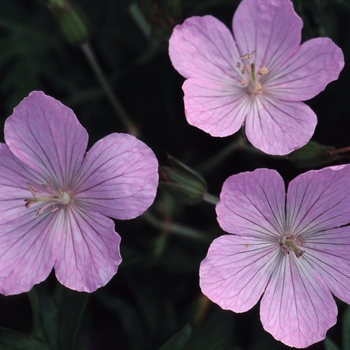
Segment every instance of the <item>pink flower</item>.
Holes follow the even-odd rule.
[[[317,122],[316,115],[308,106],[300,101],[311,99],[324,89],[327,84],[337,78],[344,65],[343,53],[329,38],[318,38],[307,41],[300,46],[302,21],[293,10],[292,3],[288,0],[242,0],[233,18],[233,29],[235,40],[225,25],[212,16],[191,17],[182,24],[175,27],[169,43],[169,55],[176,70],[188,80],[183,83],[185,111],[188,122],[214,136],[224,137],[237,132],[243,124],[248,140],[256,147],[269,154],[283,155],[301,147],[307,143],[313,134]]]
[[[6,144],[0,143],[0,292],[6,295],[19,293],[28,291],[36,284],[46,279],[54,266],[57,279],[66,287],[80,291],[92,292],[104,285],[114,276],[122,260],[119,251],[120,237],[114,230],[114,222],[106,216],[118,219],[131,219],[143,213],[153,203],[158,182],[157,161],[154,154],[148,146],[130,135],[113,133],[100,140],[85,154],[88,141],[87,132],[78,121],[72,110],[42,92],[33,92],[14,109],[13,114],[6,120],[4,130]]]
[[[244,312],[252,308],[261,298],[260,315],[263,328],[277,339],[290,346],[302,348],[324,339],[327,330],[336,323],[337,307],[331,293],[348,304],[350,303],[350,227],[345,225],[350,222],[350,165],[325,168],[318,171],[309,171],[290,182],[287,195],[281,176],[275,170],[261,169],[232,176],[225,181],[216,209],[220,226],[232,235],[224,235],[214,240],[209,249],[207,256],[202,262],[200,268],[200,284],[203,294],[223,308],[238,312]]]

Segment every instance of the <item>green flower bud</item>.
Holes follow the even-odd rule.
[[[160,168],[160,188],[163,188],[165,190],[181,202],[187,204],[195,204],[202,201],[204,195],[205,195],[207,186],[205,180],[196,172],[184,164],[172,157],[169,157],[169,160],[173,167],[164,166]]]
[[[339,158],[334,148],[330,146],[326,146],[313,141],[311,141],[303,147],[293,152],[288,155],[288,159],[292,162],[295,167],[300,168],[311,168],[317,166],[321,166],[329,163]]]
[[[49,0],[50,8],[58,22],[61,31],[68,42],[73,45],[80,45],[88,40],[89,34],[85,19],[78,8],[69,1],[67,0]]]

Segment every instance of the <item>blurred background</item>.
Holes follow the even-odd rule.
[[[273,168],[280,172],[287,184],[297,175],[311,169],[292,157],[270,157],[249,147],[235,147],[244,137],[243,131],[227,138],[215,138],[189,125],[184,116],[181,84],[185,81],[172,67],[168,54],[168,40],[174,26],[190,16],[212,14],[231,28],[232,17],[239,0],[77,0],[69,3],[64,0],[0,0],[0,127],[16,105],[33,90],[42,90],[71,108],[90,135],[90,145],[111,132],[131,132],[120,119],[101,86],[82,46],[83,41],[88,43],[88,51],[94,55],[119,102],[135,125],[134,133],[154,150],[161,166],[170,166],[169,155],[200,173],[206,181],[209,194],[219,196],[222,184],[228,176],[262,167]],[[160,188],[155,202],[146,215],[131,221],[115,221],[116,230],[122,237],[121,250],[123,261],[117,274],[107,286],[90,295],[64,290],[55,279],[54,274],[28,298],[27,294],[8,297],[0,296],[0,349],[69,349],[74,347],[72,340],[76,336],[76,349],[103,350],[240,349],[288,349],[263,330],[259,316],[259,304],[245,314],[238,314],[222,310],[201,294],[198,281],[199,265],[213,239],[223,233],[216,221],[215,209],[212,204],[194,200],[189,204]],[[344,51],[345,67],[338,80],[329,84],[324,92],[307,102],[318,116],[318,125],[313,140],[323,145],[338,149],[350,146],[350,70],[348,66],[350,55],[350,0],[293,0],[295,10],[304,20],[303,41],[320,36],[330,37]],[[350,317],[346,305],[337,300],[339,308],[338,323],[327,334],[334,343],[324,342],[313,345],[310,349],[350,349]],[[335,156],[328,153],[306,164],[316,169],[329,164],[349,163],[350,152]],[[33,324],[42,345],[24,345],[28,334],[33,338]],[[79,19],[72,24],[58,8],[63,1],[65,9]],[[56,337],[64,339],[51,343],[44,334],[47,327],[55,330]],[[22,336],[22,344],[16,341]]]

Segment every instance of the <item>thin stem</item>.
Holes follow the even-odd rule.
[[[199,241],[208,242],[210,241],[205,237],[201,231],[192,228],[184,225],[172,222],[164,222],[160,220],[148,211],[141,215],[148,223],[157,228],[164,231],[173,233],[174,234]]]
[[[215,205],[218,203],[219,199],[219,198],[215,196],[208,193],[205,193],[203,197],[203,201],[204,201],[208,203]]]
[[[111,87],[102,70],[96,58],[92,48],[89,42],[86,42],[81,45],[81,48],[91,67],[102,88],[106,95],[114,110],[118,116],[123,125],[126,129],[128,133],[137,136],[137,130],[131,121],[126,111],[117,97],[113,92]]]
[[[238,150],[242,148],[242,144],[239,140],[238,142],[233,142],[229,144],[215,155],[203,163],[196,167],[196,170],[201,173],[206,174],[210,172],[210,170],[214,170],[222,163],[232,154]]]
[[[348,147],[345,147],[333,150],[331,151],[335,154],[340,154],[350,152],[350,146],[346,146]]]

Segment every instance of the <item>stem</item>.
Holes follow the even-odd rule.
[[[206,174],[210,172],[210,170],[214,170],[222,163],[232,154],[238,150],[242,148],[242,142],[238,141],[240,142],[234,142],[229,144],[215,155],[203,163],[196,167],[196,170],[201,173]]]
[[[203,197],[203,201],[204,201],[208,203],[215,205],[218,203],[219,199],[219,198],[215,196],[208,193],[205,193]]]
[[[346,146],[348,147],[345,147],[333,150],[331,151],[335,154],[340,154],[348,152],[350,152],[350,146]]]
[[[126,129],[128,133],[137,136],[137,130],[134,126],[129,117],[126,111],[117,97],[113,92],[111,87],[102,70],[96,58],[90,43],[86,42],[81,45],[81,48],[91,67],[102,88],[106,95],[113,108],[123,125]]]
[[[142,216],[148,223],[157,228],[164,231],[173,233],[174,234],[199,241],[206,242],[210,241],[203,234],[201,231],[192,228],[181,224],[170,222],[164,222],[160,220],[148,211],[143,214]]]

